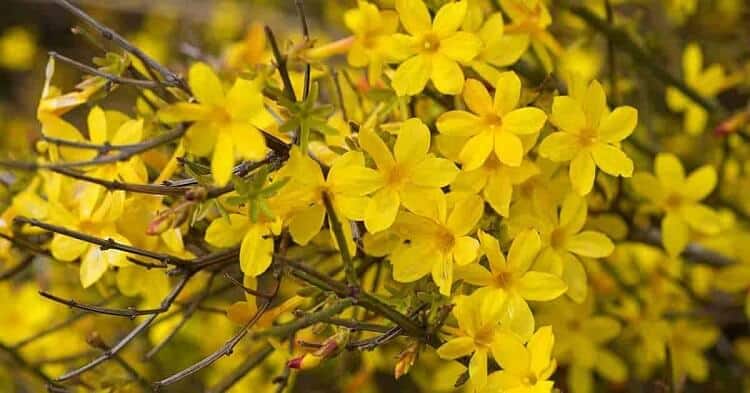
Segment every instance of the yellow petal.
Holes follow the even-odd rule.
[[[495,86],[496,88],[494,99],[494,111],[499,115],[503,115],[511,111],[517,107],[520,98],[521,88],[521,82],[518,76],[512,71],[502,72]]]
[[[661,225],[662,235],[662,239],[665,249],[669,255],[674,257],[680,254],[684,249],[686,247],[689,240],[689,232],[687,223],[678,215],[675,213],[668,213],[663,219]]]
[[[438,53],[450,59],[464,64],[469,62],[477,56],[481,47],[481,41],[473,34],[462,31],[461,32],[457,32],[441,40]]]
[[[247,231],[242,241],[240,252],[240,266],[242,271],[247,275],[255,277],[266,271],[272,262],[272,257],[274,249],[273,237],[267,237],[267,230],[261,226],[256,225]]]
[[[440,93],[454,95],[459,94],[463,88],[464,80],[464,75],[462,69],[456,61],[441,54],[436,54],[431,57],[432,64],[431,75],[431,79],[436,88]]]
[[[95,106],[89,113],[87,120],[90,142],[97,144],[103,144],[108,140],[107,135],[107,127],[106,116],[103,110],[99,106]]]
[[[447,255],[440,255],[439,259],[432,264],[432,270],[431,275],[433,280],[438,287],[440,293],[444,296],[451,296],[451,289],[453,281],[453,275],[454,265],[452,259]]]
[[[539,145],[539,154],[544,157],[553,161],[560,162],[572,160],[579,151],[580,147],[577,137],[571,133],[563,132],[554,132],[546,137]]]
[[[682,187],[685,180],[685,173],[682,165],[679,160],[674,154],[668,153],[659,153],[655,159],[654,168],[655,173],[660,183],[665,186],[669,190],[676,190]]]
[[[322,227],[326,211],[325,207],[321,205],[314,205],[301,211],[293,216],[289,221],[289,231],[294,241],[298,244],[305,245],[314,237],[319,233]]]
[[[443,187],[451,183],[459,172],[455,165],[450,161],[442,158],[438,158],[431,155],[428,155],[411,170],[411,175],[412,183],[419,186],[428,187]]]
[[[238,78],[227,94],[226,101],[226,108],[230,115],[233,121],[237,121],[248,122],[259,113],[263,111],[263,96],[258,82]]]
[[[717,176],[716,169],[710,165],[705,165],[695,170],[687,177],[684,190],[686,191],[685,196],[693,201],[700,201],[709,195],[713,190],[717,183]]]
[[[463,98],[466,105],[472,112],[481,115],[493,113],[493,103],[492,98],[483,83],[475,79],[468,79],[465,83],[463,93]]]
[[[451,2],[446,4],[439,9],[435,17],[432,27],[433,32],[440,36],[444,36],[454,32],[460,27],[466,17],[467,7],[467,1],[460,1],[456,2]]]
[[[472,384],[473,387],[478,390],[482,389],[486,385],[487,379],[487,353],[486,349],[478,348],[470,359],[469,368],[469,373]]]
[[[487,158],[493,150],[494,140],[492,132],[488,130],[485,130],[469,139],[459,154],[459,158],[465,171],[471,171],[476,169],[483,165]]]
[[[701,133],[705,130],[707,124],[708,118],[708,112],[701,107],[695,104],[690,104],[687,108],[685,112],[684,125],[685,131],[691,135],[697,135]]]
[[[527,346],[530,356],[530,370],[533,375],[539,376],[549,368],[551,362],[552,350],[554,346],[554,340],[553,331],[550,326],[545,326],[538,329],[537,331],[528,342]]]
[[[716,234],[721,231],[720,218],[718,214],[706,206],[697,203],[695,204],[687,204],[681,207],[680,212],[684,220],[692,229],[705,234]]]
[[[472,194],[458,201],[455,205],[448,218],[447,225],[450,229],[452,233],[458,236],[462,236],[468,234],[477,224],[483,213],[483,202],[480,197]]]
[[[526,107],[524,108],[517,109],[505,114],[502,119],[503,125],[503,130],[514,133],[515,134],[524,135],[536,133],[540,131],[546,121],[546,115],[541,109],[532,107]]]
[[[220,186],[224,186],[231,180],[234,163],[234,149],[233,138],[229,132],[220,131],[217,136],[216,142],[211,162],[211,171],[216,185]]]
[[[563,294],[567,289],[567,285],[558,277],[550,273],[529,271],[522,276],[519,281],[519,293],[524,299],[534,301],[548,301],[556,298]]]
[[[531,337],[534,330],[534,317],[526,301],[517,292],[511,292],[506,303],[506,309],[501,320],[501,324],[508,328],[514,333],[518,335],[525,340]]]
[[[474,340],[470,337],[458,337],[450,340],[437,349],[437,354],[444,359],[454,359],[471,354],[474,350]]]
[[[124,145],[137,143],[141,141],[143,132],[143,119],[139,119],[137,120],[130,120],[122,124],[117,131],[111,141],[113,145]]]
[[[159,110],[158,115],[160,120],[165,123],[177,123],[185,121],[195,121],[207,119],[211,114],[211,107],[205,105],[193,103],[179,102]]]
[[[699,45],[695,43],[691,43],[684,49],[682,60],[682,64],[684,75],[684,79],[687,81],[694,81],[699,75],[703,66],[703,57],[701,49]]]
[[[579,259],[572,254],[567,253],[563,259],[563,267],[562,278],[568,288],[566,294],[572,300],[577,303],[583,303],[586,298],[588,289],[587,280],[587,276],[583,265]]]
[[[613,176],[621,176],[628,177],[632,176],[633,168],[633,162],[623,151],[618,148],[608,144],[598,143],[592,147],[592,156],[597,166],[606,173]]]
[[[627,378],[628,373],[627,368],[624,362],[610,351],[606,350],[602,350],[597,353],[596,369],[600,375],[609,381],[620,383],[624,382]]]
[[[238,214],[230,214],[228,218],[220,217],[212,221],[206,230],[205,239],[210,245],[223,248],[231,247],[240,243],[248,228],[249,224],[249,220],[247,216]]]
[[[348,195],[353,195],[362,196],[367,195],[377,190],[382,187],[384,183],[381,175],[373,169],[355,165],[347,166],[334,164],[329,172],[328,181],[334,193],[344,193]]]
[[[507,332],[498,332],[492,344],[492,352],[493,356],[499,365],[507,372],[518,375],[526,375],[529,371],[531,359],[529,352],[524,346],[522,341],[516,336]]]
[[[615,110],[605,117],[599,128],[599,134],[602,140],[609,143],[619,142],[627,137],[631,135],[637,124],[638,118],[638,113],[636,109],[630,106],[619,106]]]
[[[402,245],[396,248],[392,254],[390,260],[393,266],[393,279],[399,282],[413,282],[425,276],[431,271],[433,264],[437,264],[440,257],[436,252],[429,247],[424,246],[420,244],[414,244],[410,245]]]
[[[571,234],[575,234],[579,232],[586,222],[587,216],[587,209],[588,207],[585,199],[574,193],[569,193],[563,201],[560,212],[559,221],[559,226],[565,228],[566,233]]]
[[[78,258],[86,251],[89,246],[89,244],[83,241],[59,234],[55,234],[50,244],[50,250],[54,258],[61,261],[72,261]]]
[[[108,269],[108,265],[104,257],[102,257],[100,248],[96,246],[89,247],[88,251],[82,259],[79,272],[80,274],[80,280],[83,287],[87,288],[100,279]]]
[[[594,258],[601,258],[609,256],[614,251],[614,245],[610,239],[602,233],[594,231],[585,231],[572,236],[566,243],[567,249],[569,251],[582,256]]]
[[[412,118],[402,123],[394,148],[394,155],[397,162],[404,163],[418,161],[425,157],[429,149],[430,141],[430,134],[429,130],[423,122],[418,118]]]
[[[473,238],[468,236],[464,236],[456,239],[453,251],[455,263],[462,267],[474,261],[477,257],[479,246],[479,242]]]
[[[495,133],[494,144],[494,151],[499,161],[509,166],[516,167],[521,165],[524,153],[523,145],[521,139],[516,135],[510,132],[503,131]]]
[[[209,155],[213,150],[217,139],[217,134],[214,123],[199,121],[194,123],[190,127],[186,132],[185,141],[186,150],[191,153],[201,157]]]
[[[661,185],[656,177],[648,173],[641,172],[636,174],[631,178],[631,183],[636,192],[652,201],[660,201],[663,197],[663,191]]]
[[[508,266],[512,271],[521,273],[526,272],[534,261],[541,248],[541,239],[538,232],[534,229],[527,229],[518,234],[512,243],[509,251],[507,260]]]
[[[358,133],[359,142],[362,148],[366,152],[370,155],[379,169],[384,170],[390,169],[395,163],[393,156],[387,146],[379,136],[372,129],[363,129]]]
[[[401,20],[401,22],[407,32],[412,35],[418,35],[431,29],[432,28],[432,24],[429,12],[423,0],[396,0],[395,6]]]
[[[400,204],[400,199],[398,193],[389,188],[385,188],[376,192],[368,204],[365,214],[365,225],[368,231],[375,233],[386,229],[392,225],[395,220]]]
[[[583,105],[584,112],[588,121],[588,125],[597,129],[603,117],[608,111],[606,103],[606,95],[601,85],[598,81],[594,80],[590,84],[587,90],[586,95],[584,98]]]
[[[553,98],[552,113],[550,120],[555,126],[564,131],[575,133],[586,127],[586,118],[580,103],[571,97],[567,96],[557,96]]]
[[[239,156],[247,160],[258,161],[262,160],[266,155],[267,149],[265,139],[259,130],[250,124],[248,123],[238,123],[236,122],[231,124],[230,130],[234,147],[236,149]]]
[[[501,250],[497,239],[481,230],[478,231],[478,236],[480,240],[482,250],[488,258],[491,269],[493,273],[501,272],[505,271],[506,265],[506,260]]]
[[[510,179],[506,176],[500,175],[492,175],[487,181],[483,194],[486,201],[498,214],[504,217],[507,217],[509,213],[509,209],[513,192],[513,186]]]
[[[398,96],[415,95],[421,92],[424,88],[432,73],[432,66],[428,57],[421,55],[417,55],[408,59],[399,65],[391,80],[391,84]]]
[[[449,111],[441,115],[438,119],[436,124],[438,129],[442,134],[454,136],[471,136],[481,131],[481,119],[478,117],[468,112],[462,111]],[[466,86],[470,85],[468,80]]]
[[[595,176],[595,164],[590,154],[586,152],[581,152],[571,161],[569,171],[570,180],[575,191],[582,196],[588,194],[592,189]]]
[[[218,77],[210,67],[204,63],[196,63],[190,68],[188,78],[189,84],[193,94],[200,103],[215,106],[221,106],[224,102],[224,94],[222,84]]]

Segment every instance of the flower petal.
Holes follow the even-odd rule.
[[[449,111],[441,115],[438,119],[436,124],[438,129],[442,134],[454,136],[471,136],[476,134],[481,131],[482,124],[480,118],[473,114],[463,111]],[[469,86],[470,79],[465,86]]]
[[[521,273],[526,272],[534,261],[541,248],[541,239],[538,232],[534,229],[527,229],[518,234],[513,241],[509,250],[507,262],[508,266],[512,271]]]
[[[465,84],[463,92],[463,99],[469,109],[474,113],[480,115],[488,114],[493,112],[493,101],[487,89],[482,82],[475,79],[468,79]]]
[[[599,232],[593,231],[584,231],[572,236],[566,243],[567,250],[578,255],[594,258],[601,258],[609,256],[614,250],[614,244],[607,236]]]
[[[540,131],[546,121],[546,115],[541,109],[533,107],[526,107],[510,111],[503,116],[503,130],[511,132],[515,134],[524,135],[536,133]]]
[[[611,143],[619,142],[627,137],[631,135],[637,124],[638,120],[638,113],[636,109],[630,106],[619,106],[604,119],[599,128],[599,134],[601,139],[606,142]]]
[[[190,68],[188,78],[189,83],[192,93],[200,103],[215,106],[219,106],[223,104],[224,100],[224,93],[221,81],[211,68],[207,64],[198,62]]]
[[[454,32],[461,26],[465,19],[468,5],[467,1],[460,1],[456,2],[451,2],[447,3],[440,8],[436,14],[432,26],[432,31],[439,36],[444,36]]]
[[[245,235],[242,241],[240,251],[240,267],[244,274],[254,277],[258,276],[267,270],[271,263],[274,249],[274,245],[273,238],[268,235],[267,229],[260,225],[254,225]]]
[[[521,139],[516,135],[510,132],[503,131],[495,133],[494,142],[494,151],[499,161],[509,166],[516,167],[520,166],[523,159],[524,151]]]
[[[373,198],[369,202],[365,212],[365,225],[368,231],[375,233],[386,229],[392,225],[395,220],[400,204],[400,199],[398,193],[389,188],[384,188],[374,194]]]
[[[430,78],[432,73],[432,66],[428,57],[421,55],[416,55],[401,63],[396,70],[391,81],[391,85],[399,96],[412,95],[416,95],[422,91]]]
[[[423,159],[429,150],[430,140],[430,134],[429,130],[423,122],[418,118],[412,118],[402,123],[394,148],[394,155],[397,162],[401,163],[414,162]]]
[[[477,257],[479,246],[479,242],[472,237],[467,236],[463,236],[456,239],[453,251],[454,259],[457,265],[462,266],[467,265],[475,260]]]
[[[457,337],[450,340],[438,348],[437,351],[438,356],[444,359],[454,359],[468,355],[474,352],[474,342],[473,338],[464,336],[465,337]]]
[[[539,154],[543,157],[556,162],[571,161],[576,155],[580,148],[577,137],[571,133],[565,132],[554,132],[547,136],[539,145]]]
[[[468,63],[478,55],[482,44],[477,36],[468,32],[461,31],[453,34],[441,40],[438,53],[452,60],[462,63]]]
[[[621,176],[628,177],[632,176],[633,168],[633,161],[620,149],[611,145],[602,143],[598,143],[592,147],[592,156],[597,166],[606,173],[613,176]]]
[[[432,23],[429,12],[423,0],[397,0],[395,6],[401,20],[401,22],[407,32],[412,35],[417,35],[432,29]]]
[[[519,293],[524,299],[534,301],[547,301],[555,299],[567,291],[567,285],[557,276],[550,273],[529,271],[522,276],[519,281]]]
[[[462,164],[462,169],[465,171],[470,171],[479,168],[487,159],[493,149],[494,140],[492,132],[488,130],[485,130],[472,137],[468,140],[459,154],[459,158]]]
[[[569,171],[569,176],[574,190],[581,196],[587,195],[592,189],[595,176],[596,165],[591,156],[588,152],[581,152],[571,161]]]
[[[586,118],[580,103],[570,96],[557,96],[553,98],[552,111],[550,120],[555,126],[564,131],[572,133],[577,133],[586,126]]]
[[[211,163],[211,170],[214,181],[218,186],[223,186],[228,183],[232,176],[232,171],[234,164],[234,148],[233,139],[230,133],[220,131],[217,136]]]
[[[662,241],[666,251],[670,256],[674,257],[680,254],[685,248],[689,240],[689,231],[687,223],[676,213],[668,213],[663,219],[661,223],[662,237]]]
[[[431,79],[436,88],[440,93],[454,95],[459,94],[463,88],[464,82],[464,75],[462,69],[456,61],[441,54],[436,54],[431,57],[432,64],[431,75]]]
[[[521,88],[521,82],[518,76],[513,71],[508,71],[500,74],[495,86],[496,88],[494,99],[494,109],[497,115],[503,115],[511,111],[517,107],[520,98]]]

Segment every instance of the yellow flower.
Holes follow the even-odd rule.
[[[0,66],[12,70],[19,71],[29,69],[33,63],[37,48],[34,36],[24,27],[17,26],[6,29],[0,37]]]
[[[495,155],[491,155],[481,167],[472,171],[461,171],[451,185],[452,190],[469,190],[475,193],[480,193],[486,202],[500,215],[504,217],[508,217],[515,184],[519,185],[538,173],[539,169],[534,163],[526,159],[522,161],[520,166],[514,167],[505,165],[499,161]],[[529,144],[529,149],[533,146]]]
[[[512,23],[504,29],[506,34],[515,35],[519,35],[528,37],[526,42],[530,42],[532,48],[547,72],[551,72],[553,68],[553,61],[549,52],[551,50],[554,55],[559,56],[563,49],[553,36],[546,30],[552,22],[550,14],[543,1],[539,0],[501,0],[500,3],[504,11],[510,16]]]
[[[471,62],[471,66],[482,78],[491,83],[495,83],[501,74],[496,67],[505,67],[515,63],[525,52],[529,45],[529,35],[517,34],[512,35],[504,34],[504,24],[502,14],[498,12],[492,14],[485,20],[483,25],[476,32],[482,43],[481,50],[475,59]],[[469,2],[470,11],[472,6],[479,8],[479,2]],[[481,16],[482,10],[479,9],[475,11]]]
[[[542,305],[538,314],[540,321],[553,326],[555,331],[556,341],[554,356],[562,364],[568,365],[568,388],[573,393],[589,393],[593,391],[593,377],[592,372],[596,372],[607,380],[615,382],[624,382],[627,378],[627,368],[623,360],[605,346],[609,342],[620,334],[621,326],[617,319],[611,317],[594,314],[594,299],[590,297],[582,304],[575,304],[563,299]]]
[[[671,334],[668,344],[671,356],[673,377],[675,381],[679,381],[686,377],[697,382],[703,382],[707,380],[709,373],[709,365],[703,353],[715,343],[719,336],[719,332],[716,327],[682,319],[676,322],[672,325]]]
[[[214,180],[218,185],[225,185],[230,179],[236,155],[249,160],[259,160],[265,157],[266,147],[263,135],[252,123],[253,118],[263,113],[263,99],[260,79],[250,81],[238,78],[230,90],[225,92],[221,82],[209,66],[203,63],[197,63],[189,70],[189,86],[199,103],[177,103],[159,111],[160,119],[166,123],[194,122],[188,130],[185,139],[188,152],[200,156],[208,156],[212,151],[211,169]]]
[[[280,231],[280,220],[270,221],[259,220],[253,223],[246,214],[229,214],[228,217],[220,217],[211,222],[206,230],[205,239],[212,246],[224,248],[232,247],[240,242],[240,268],[245,275],[255,277],[266,271],[271,264],[274,250],[274,240],[272,235],[278,235]]]
[[[467,11],[467,1],[450,2],[440,8],[433,21],[423,0],[396,0],[396,6],[401,22],[408,34],[395,34],[394,39],[400,53],[409,53],[410,57],[399,65],[392,79],[392,86],[399,96],[415,95],[421,92],[429,80],[433,82],[438,91],[444,94],[458,94],[464,85],[464,75],[459,63],[469,63],[479,52],[481,41],[473,34],[458,30],[463,22]]]
[[[706,234],[716,234],[721,230],[719,218],[715,212],[699,202],[710,194],[715,187],[717,182],[716,170],[711,165],[706,165],[697,169],[686,177],[684,169],[678,158],[674,155],[669,153],[659,153],[655,160],[654,169],[656,176],[646,173],[637,173],[632,180],[633,186],[638,193],[646,197],[650,203],[646,208],[666,213],[661,223],[662,241],[667,252],[672,256],[677,256],[683,251],[689,241],[690,229]]]
[[[557,366],[557,361],[551,356],[555,340],[551,326],[545,326],[537,330],[529,340],[525,347],[519,339],[511,335],[503,335],[498,344],[503,350],[494,358],[503,369],[489,375],[486,386],[479,392],[486,393],[506,392],[521,393],[551,393],[555,382],[549,380]]]
[[[470,171],[480,167],[493,152],[500,162],[509,166],[519,166],[523,158],[524,149],[521,137],[539,132],[546,121],[546,114],[540,109],[532,107],[517,108],[521,92],[521,81],[515,73],[511,71],[501,74],[496,84],[494,102],[482,82],[471,79],[466,82],[463,98],[472,113],[464,111],[451,111],[441,115],[437,122],[437,127],[441,133],[457,136],[471,136],[458,155],[464,170]]]
[[[347,62],[354,67],[368,67],[368,79],[371,84],[377,82],[381,75],[383,66],[386,62],[393,61],[393,56],[389,53],[392,49],[391,35],[397,32],[399,24],[399,18],[396,12],[389,10],[380,11],[374,4],[359,0],[357,9],[348,10],[344,15],[345,24],[354,34],[354,39],[347,54]]]
[[[326,213],[326,209],[323,198],[325,193],[329,197],[348,239],[351,239],[351,227],[346,219],[363,220],[369,199],[364,196],[383,186],[379,174],[375,170],[365,167],[364,155],[360,152],[348,152],[336,159],[328,172],[326,180],[318,163],[295,147],[291,150],[289,162],[278,173],[277,178],[289,177],[290,181],[269,202],[276,208],[275,213],[288,218],[289,231],[294,241],[301,245],[305,245],[319,233],[323,225]],[[355,251],[354,245],[350,244],[351,251]]]
[[[90,216],[81,217],[59,203],[51,202],[49,212],[50,222],[74,230],[105,239],[110,238],[122,244],[130,245],[129,240],[117,232],[115,222],[123,213],[125,191],[115,191],[106,194],[96,206]],[[55,233],[50,244],[50,250],[54,258],[63,261],[73,261],[81,257],[80,276],[81,285],[85,288],[89,287],[101,278],[110,266],[128,266],[127,255],[119,251],[110,249],[103,250],[99,246],[57,233]]]
[[[608,237],[600,232],[588,230],[581,231],[587,219],[587,205],[585,199],[571,192],[564,200],[558,215],[556,206],[550,211],[537,217],[531,224],[539,230],[544,245],[536,262],[535,268],[554,273],[560,276],[568,287],[567,295],[577,302],[581,302],[585,299],[587,292],[587,279],[585,270],[578,256],[593,258],[601,258],[609,256],[614,251],[614,245]]]
[[[683,79],[685,83],[703,97],[710,98],[715,96],[730,84],[723,68],[720,64],[713,64],[703,71],[703,57],[701,49],[697,44],[691,43],[684,50],[682,59]],[[694,135],[701,133],[706,127],[708,112],[701,106],[693,101],[671,85],[666,91],[666,102],[670,109],[676,112],[684,113],[683,126],[688,133]]]
[[[629,106],[620,106],[611,112],[607,106],[605,93],[598,81],[592,81],[586,90],[575,86],[575,82],[570,84],[570,96],[558,96],[554,98],[550,120],[561,131],[552,133],[543,140],[539,147],[539,154],[553,161],[560,162],[570,161],[569,176],[574,189],[580,195],[586,195],[591,191],[595,176],[596,167],[613,176],[631,177],[633,170],[633,161],[619,148],[619,142],[630,135],[637,124],[637,110]]]
[[[487,367],[488,353],[491,353],[496,360],[504,357],[509,349],[503,344],[507,342],[516,342],[504,336],[510,336],[508,332],[503,332],[499,323],[500,317],[504,304],[502,300],[494,298],[489,294],[475,293],[469,296],[457,296],[454,300],[455,305],[452,312],[458,323],[458,327],[455,331],[452,338],[437,349],[438,356],[445,359],[455,359],[473,354],[469,364],[469,373],[472,384],[477,390],[485,385],[487,378]]]
[[[468,265],[460,271],[459,276],[469,283],[481,287],[476,291],[485,293],[499,302],[505,302],[500,318],[503,325],[524,339],[529,338],[534,331],[534,318],[526,300],[537,301],[548,301],[556,298],[563,294],[567,288],[566,284],[557,276],[551,273],[534,271],[529,270],[541,248],[541,240],[536,230],[530,229],[519,233],[513,241],[507,256],[507,261],[500,248],[498,240],[486,233],[479,231],[479,237],[482,249],[489,261],[489,271],[478,264]]]
[[[478,241],[467,235],[473,230],[483,213],[483,202],[477,195],[454,193],[447,198],[442,194],[433,203],[437,205],[432,214],[424,216],[406,212],[399,215],[394,226],[395,233],[410,241],[399,245],[390,256],[393,267],[393,277],[398,282],[413,282],[423,277],[430,272],[441,293],[446,296],[450,296],[453,279],[454,265],[464,266],[476,260],[479,247]],[[446,207],[449,201],[452,206],[449,212]]]
[[[359,142],[363,150],[371,156],[377,168],[382,186],[375,192],[366,209],[364,219],[366,227],[370,232],[377,232],[386,229],[392,225],[401,205],[418,214],[427,213],[434,207],[428,202],[439,198],[442,193],[440,189],[453,181],[458,171],[454,164],[448,160],[436,157],[428,152],[430,147],[430,131],[419,118],[413,118],[402,123],[392,154],[381,138],[373,130],[363,129],[359,134]]]

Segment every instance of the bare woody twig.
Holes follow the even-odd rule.
[[[150,80],[144,80],[118,76],[101,71],[100,70],[77,61],[53,51],[48,54],[54,58],[69,64],[81,70],[86,73],[104,78],[114,83],[126,85],[132,85],[145,88],[156,88],[160,86],[159,82]]]
[[[71,3],[67,0],[56,0],[57,3],[90,26],[98,32],[105,39],[114,43],[137,58],[150,70],[154,70],[161,75],[164,84],[177,87],[189,92],[189,88],[184,80],[152,58],[113,30],[105,26]]]

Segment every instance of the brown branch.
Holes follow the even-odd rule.
[[[88,312],[106,315],[125,317],[133,319],[139,316],[154,314],[158,314],[166,311],[166,308],[162,307],[154,309],[139,309],[131,308],[121,309],[109,308],[93,305],[84,304],[71,299],[72,300],[67,300],[43,291],[37,292],[42,296],[53,301],[63,304],[69,307],[81,310]]]
[[[26,224],[52,232],[60,234],[100,246],[102,250],[112,249],[129,253],[153,259],[169,265],[181,266],[183,267],[191,262],[175,256],[167,254],[154,252],[117,242],[110,238],[106,239],[99,238],[85,233],[72,230],[59,226],[42,222],[35,219],[19,216],[14,219],[14,222],[20,224]]]
[[[57,381],[65,381],[73,378],[87,371],[96,367],[100,364],[108,360],[116,354],[142,332],[148,328],[152,324],[159,314],[152,314],[148,316],[149,317],[137,326],[108,350],[98,357],[86,364],[74,370],[68,372],[57,378]],[[163,300],[160,307],[167,310],[184,288],[188,282],[193,276],[193,274],[185,274],[180,280]]]
[[[159,82],[150,80],[144,80],[118,76],[101,71],[98,69],[79,62],[51,50],[48,55],[73,66],[86,73],[104,78],[114,83],[126,85],[133,85],[139,87],[147,88],[151,89],[160,87],[161,85]]]
[[[28,255],[20,262],[11,268],[3,272],[0,272],[0,281],[4,281],[12,278],[18,274],[22,272],[32,264],[35,255]]]
[[[106,40],[113,42],[124,50],[132,54],[144,64],[150,72],[154,70],[160,74],[163,79],[163,84],[178,87],[189,93],[189,88],[184,80],[152,58],[113,30],[105,26],[71,3],[67,0],[54,0],[60,5],[97,31]]]
[[[92,166],[110,164],[128,160],[134,156],[176,140],[182,137],[188,128],[181,125],[148,141],[121,148],[118,153],[114,154],[103,155],[91,160],[81,161],[57,162],[38,163],[36,162],[26,162],[10,160],[0,160],[0,166],[21,170],[32,171],[40,169],[54,169]]]
[[[728,266],[737,262],[730,258],[695,243],[690,243],[680,255],[684,258],[696,262],[704,263],[715,266]],[[640,230],[635,229],[630,231],[630,240],[647,244],[658,247],[662,247],[662,237],[661,233],[658,229]]]

